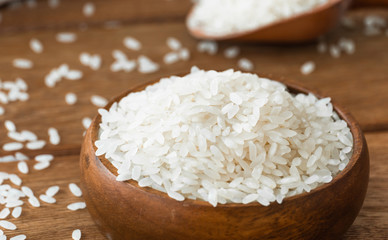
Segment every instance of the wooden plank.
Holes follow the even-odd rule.
[[[76,212],[72,212],[66,209],[67,205],[73,202],[80,201],[80,199],[72,196],[67,187],[70,182],[79,183],[79,155],[72,156],[56,157],[49,169],[41,171],[33,171],[27,175],[23,175],[17,172],[16,163],[1,164],[1,171],[12,173],[16,173],[23,178],[23,184],[32,188],[36,195],[44,193],[47,188],[54,185],[60,186],[60,191],[56,197],[58,203],[54,204],[42,204],[42,208],[32,208],[27,202],[24,206],[22,215],[18,220],[9,219],[19,227],[17,231],[5,231],[7,235],[12,236],[19,234],[26,234],[30,240],[63,239],[69,239],[73,229],[80,228],[83,234],[83,239],[103,239],[93,223],[89,215],[86,210],[81,210]],[[345,236],[343,240],[362,240],[366,239],[385,240],[388,235],[388,207],[385,202],[388,197],[388,176],[385,174],[388,170],[388,151],[386,145],[388,141],[388,132],[382,133],[371,133],[366,135],[369,146],[371,162],[371,170],[369,187],[364,205],[360,213],[355,222]],[[28,165],[33,166],[33,159]]]
[[[56,8],[50,7],[47,0],[38,0],[35,7],[32,8],[27,5],[29,1],[15,1],[7,7],[0,10],[0,12],[3,16],[0,25],[0,32],[5,32],[9,31],[34,29],[66,27],[71,26],[75,27],[79,26],[83,28],[87,25],[97,25],[102,24],[108,21],[118,21],[123,23],[134,22],[156,22],[176,20],[180,20],[184,19],[191,6],[190,0],[108,0],[94,0],[95,12],[92,16],[88,17],[84,16],[83,11],[84,4],[91,1],[83,0],[75,0],[59,1],[59,5]]]

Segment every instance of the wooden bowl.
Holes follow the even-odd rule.
[[[172,199],[166,194],[150,188],[139,187],[135,181],[119,182],[114,179],[117,175],[115,167],[104,157],[96,157],[95,153],[96,149],[94,142],[97,138],[101,119],[99,115],[95,117],[84,139],[80,159],[82,188],[89,212],[104,235],[109,239],[144,240],[168,240],[173,239],[196,240],[207,240],[282,239],[300,239],[329,240],[338,239],[344,234],[354,221],[363,203],[366,193],[369,177],[369,157],[366,141],[358,124],[346,110],[333,103],[335,109],[339,116],[348,123],[354,138],[354,153],[347,167],[335,177],[332,181],[313,190],[309,193],[305,193],[284,199],[282,204],[273,203],[266,207],[258,203],[242,204],[220,204],[215,207],[204,201],[196,200],[187,200],[180,202]],[[319,94],[291,82],[282,80],[288,87],[291,92],[299,93],[313,93],[320,98]],[[142,86],[121,94],[107,105],[107,110],[113,102],[118,101],[131,92],[142,90],[146,86]]]
[[[189,32],[193,37],[200,39],[223,41],[227,40],[230,41],[255,42],[282,43],[299,43],[314,40],[330,31],[332,29],[337,25],[351,3],[351,0],[329,0],[328,2],[322,5],[305,12],[293,16],[288,18],[279,20],[264,26],[259,27],[255,29],[222,35],[210,35],[197,28],[191,28],[188,23],[191,16],[192,9],[189,13],[186,20],[186,25]]]

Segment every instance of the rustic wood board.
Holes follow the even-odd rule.
[[[51,167],[44,171],[23,175],[23,182],[41,195],[47,187],[57,184],[62,188],[57,197],[58,203],[53,205],[44,204],[42,208],[24,207],[22,217],[14,222],[19,226],[18,230],[8,234],[12,236],[18,233],[26,233],[29,239],[70,239],[72,229],[80,228],[85,239],[103,239],[93,224],[86,210],[71,212],[66,209],[66,205],[77,199],[70,194],[67,188],[67,183],[79,181],[78,156],[84,130],[81,123],[82,117],[94,117],[97,108],[90,103],[90,97],[95,94],[110,98],[132,87],[169,75],[187,73],[193,64],[206,69],[216,69],[237,68],[237,59],[226,59],[221,52],[228,46],[237,45],[241,46],[241,56],[252,60],[257,71],[291,79],[319,91],[323,94],[329,96],[351,111],[366,133],[371,155],[371,179],[366,201],[360,214],[344,239],[386,239],[388,235],[388,207],[386,202],[388,186],[386,177],[388,153],[387,147],[388,135],[388,80],[388,55],[386,51],[388,44],[388,37],[384,35],[370,37],[363,35],[362,18],[367,14],[377,14],[388,18],[388,12],[380,10],[354,12],[350,15],[356,19],[357,27],[351,30],[340,28],[328,35],[326,41],[330,43],[336,43],[340,37],[352,38],[356,43],[356,52],[353,56],[345,54],[338,59],[333,58],[327,53],[318,55],[315,43],[292,46],[277,46],[253,44],[222,43],[218,54],[214,56],[196,52],[197,41],[188,35],[183,20],[190,6],[189,0],[114,0],[110,1],[96,0],[96,14],[86,19],[82,14],[82,6],[88,1],[61,1],[59,7],[51,10],[46,1],[38,0],[35,8],[22,7],[13,9],[1,8],[2,20],[0,24],[0,78],[4,80],[13,80],[17,77],[23,78],[29,84],[30,101],[12,103],[4,106],[6,112],[4,116],[0,116],[0,146],[9,141],[2,125],[5,120],[11,120],[15,122],[19,130],[26,129],[33,131],[42,139],[47,140],[47,129],[54,126],[59,130],[62,140],[59,146],[47,145],[43,150],[35,151],[21,150],[31,157],[41,153],[52,153],[57,157]],[[113,60],[111,54],[114,49],[121,49],[132,59],[144,54],[160,64],[160,70],[156,73],[145,75],[135,71],[130,73],[120,72],[114,73],[109,70]],[[67,63],[73,69],[83,70],[84,77],[78,81],[63,80],[53,88],[47,88],[44,84],[44,77],[53,68],[63,63]],[[167,37],[175,37],[191,50],[191,57],[189,61],[166,65],[162,63],[163,57],[169,50],[165,43]],[[102,69],[95,71],[81,65],[78,59],[81,52],[99,53],[103,59]],[[138,52],[126,49],[121,42],[127,36],[134,36],[142,42],[144,48]],[[55,34],[64,31],[77,32],[77,41],[69,44],[55,42]],[[13,58],[30,58],[34,63],[34,69],[24,70],[12,67]],[[317,65],[316,72],[304,77],[299,71],[300,65],[312,59]],[[28,48],[30,38],[36,38],[42,41],[46,50],[41,54],[35,54]],[[64,99],[66,92],[75,92],[79,101],[73,106],[66,105]],[[0,171],[17,172],[15,163],[0,163]],[[120,21],[120,27],[111,29],[106,28],[106,21]],[[0,156],[11,154],[0,149]]]

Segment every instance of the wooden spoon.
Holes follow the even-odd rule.
[[[260,42],[283,43],[295,43],[309,41],[318,38],[336,26],[343,15],[352,2],[349,0],[330,0],[325,4],[304,13],[299,14],[289,18],[277,21],[268,25],[251,30],[237,33],[222,35],[210,35],[197,28],[192,28],[187,24],[188,29],[192,36],[200,39],[215,40],[228,40],[241,41]],[[388,6],[388,0],[356,0],[354,3],[356,7],[367,7]],[[190,18],[191,14],[189,13],[187,20]]]
[[[354,144],[353,155],[345,169],[336,176],[332,181],[308,192],[284,199],[282,204],[273,203],[266,207],[258,203],[242,204],[220,204],[215,207],[204,201],[187,199],[181,202],[174,200],[164,193],[150,188],[142,188],[134,181],[120,182],[116,181],[117,169],[103,156],[97,157],[95,154],[96,148],[93,142],[97,141],[101,116],[95,117],[85,136],[81,152],[81,184],[88,210],[99,228],[108,239],[143,240],[153,240],[157,239],[170,240],[269,240],[293,240],[297,239],[310,240],[331,240],[340,239],[354,221],[361,207],[365,197],[369,178],[369,158],[367,146],[362,132],[358,124],[348,112],[333,102],[334,108],[338,115],[348,123],[354,138]],[[280,80],[285,83],[290,91],[296,93],[312,93],[321,98],[322,96],[297,84]],[[143,90],[145,85],[126,92],[111,101],[104,109],[108,109],[111,105],[132,92]]]

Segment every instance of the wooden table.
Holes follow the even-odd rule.
[[[77,228],[82,229],[83,239],[103,239],[86,210],[72,212],[66,209],[67,204],[79,200],[70,194],[67,185],[72,182],[79,183],[78,156],[84,130],[80,120],[84,117],[94,117],[97,108],[90,103],[90,97],[95,94],[110,98],[129,88],[163,76],[187,72],[193,64],[206,69],[237,68],[237,59],[226,59],[221,52],[232,43],[219,44],[219,53],[213,56],[197,52],[196,45],[198,41],[190,37],[185,29],[184,18],[190,6],[189,0],[95,0],[96,12],[92,17],[83,17],[82,8],[86,1],[62,1],[57,8],[50,8],[45,1],[38,0],[35,8],[19,4],[0,8],[2,19],[0,26],[0,79],[13,80],[17,77],[23,78],[29,86],[30,99],[26,102],[16,102],[4,106],[6,112],[0,119],[0,146],[9,141],[2,123],[6,120],[13,120],[19,130],[26,129],[36,132],[40,139],[47,139],[47,128],[56,127],[61,135],[61,142],[59,146],[48,145],[42,150],[21,150],[32,158],[39,153],[52,153],[56,157],[51,167],[43,171],[32,171],[27,175],[18,174],[16,163],[0,163],[0,171],[22,175],[23,184],[32,188],[38,196],[50,186],[59,185],[61,189],[57,196],[57,204],[42,204],[41,208],[34,209],[28,204],[24,204],[22,216],[18,219],[11,219],[19,228],[15,231],[4,231],[9,237],[24,233],[31,239],[70,239],[72,231]],[[343,54],[339,59],[332,58],[328,53],[318,54],[315,43],[292,46],[277,46],[253,44],[241,45],[241,56],[252,60],[257,71],[286,77],[318,90],[348,108],[359,122],[365,132],[370,151],[371,163],[370,185],[364,205],[357,219],[343,239],[355,240],[362,239],[388,239],[388,177],[386,173],[388,168],[388,36],[384,34],[376,36],[364,36],[362,20],[365,15],[377,14],[388,18],[388,12],[383,10],[359,10],[348,15],[357,21],[356,29],[339,28],[326,37],[326,42],[336,43],[340,37],[352,38],[356,44],[356,52],[352,55]],[[160,63],[160,71],[145,75],[135,71],[130,73],[120,72],[114,73],[109,70],[113,60],[111,53],[115,49],[123,50],[131,59],[143,54]],[[47,88],[44,84],[44,78],[52,68],[56,67],[65,62],[72,68],[82,70],[85,76],[79,81],[62,81],[53,88]],[[191,50],[191,60],[168,65],[163,64],[163,57],[169,50],[165,42],[167,37],[175,37]],[[81,52],[97,53],[103,57],[102,68],[96,71],[81,65],[78,59]],[[133,36],[142,42],[144,48],[138,52],[126,49],[121,42],[125,36]],[[78,36],[76,42],[68,44],[58,43],[55,39],[56,33],[65,31],[75,32]],[[26,58],[34,61],[34,68],[25,70],[13,68],[12,61],[16,58]],[[317,65],[316,71],[306,77],[300,73],[300,65],[312,59]],[[38,38],[44,45],[44,53],[34,54],[28,46],[30,38]],[[64,98],[67,92],[75,92],[80,100],[73,106],[66,105]],[[0,149],[0,156],[10,154]],[[34,165],[32,159],[28,165]]]

